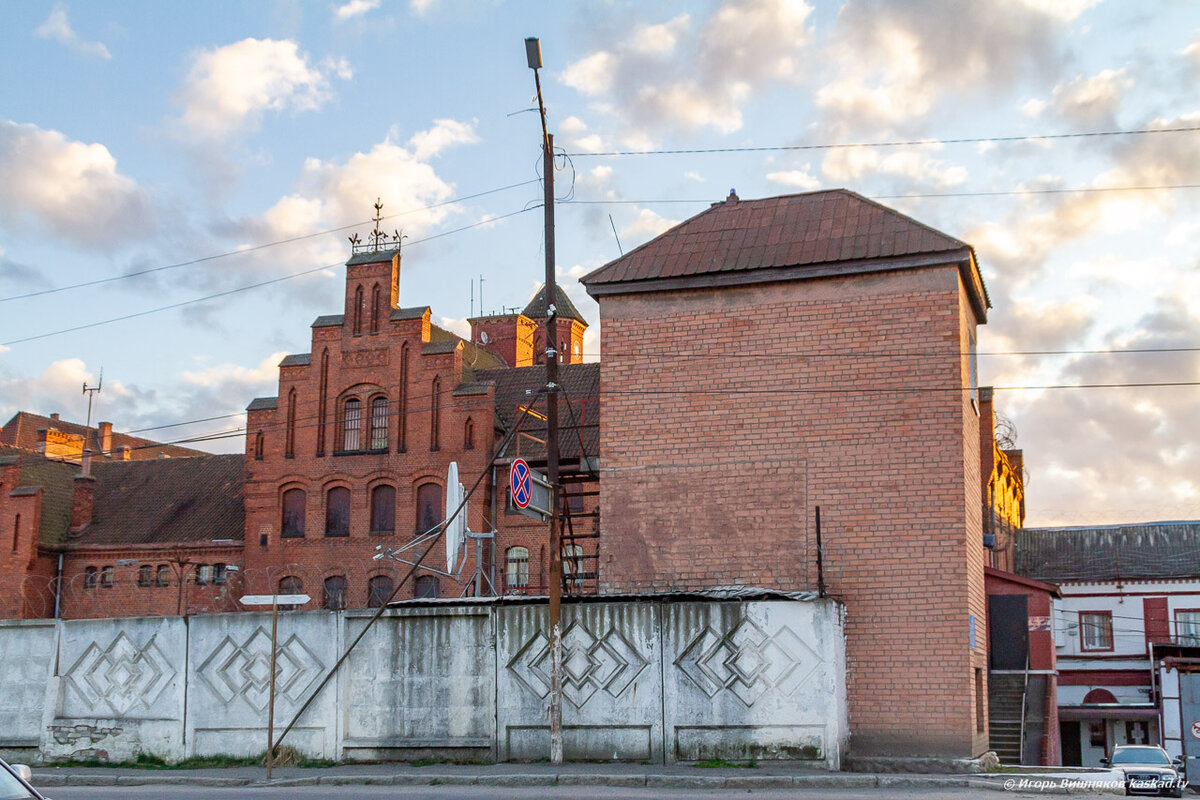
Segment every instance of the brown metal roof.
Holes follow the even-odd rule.
[[[852,272],[876,271],[931,264],[974,262],[971,246],[845,188],[752,200],[739,200],[735,194],[581,279],[592,296],[624,292],[799,279]],[[980,280],[978,304],[987,308],[986,292]],[[976,270],[968,285],[980,279]]]
[[[1157,580],[1200,577],[1200,520],[1086,527],[1023,529],[1015,534],[1015,572],[1038,579],[1055,582],[1080,581]]]
[[[600,417],[599,394],[600,363],[559,364],[559,383],[563,390],[559,402],[560,456],[565,459],[580,458],[581,439],[584,457],[599,457],[599,427]],[[475,380],[494,382],[497,420],[501,428],[508,431],[520,415],[519,407],[527,405],[544,414],[546,400],[537,392],[546,385],[545,364],[526,367],[476,371]],[[534,461],[545,458],[545,445],[539,446],[535,440],[545,440],[546,422],[528,414],[520,429],[530,437],[523,437],[519,447],[520,455]],[[511,448],[500,456],[515,455],[515,447]]]
[[[96,477],[93,521],[84,531],[70,538],[70,545],[157,544],[209,542],[219,539],[244,540],[244,515],[243,496],[244,476],[243,455],[234,454],[135,462],[93,463],[92,474]]]

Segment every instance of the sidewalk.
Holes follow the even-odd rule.
[[[284,767],[273,770],[273,779],[267,782],[265,768],[252,767],[182,770],[153,770],[93,767],[45,767],[34,770],[33,782],[36,787],[77,786],[189,785],[218,787],[325,785],[438,785],[525,786],[580,785],[663,788],[744,789],[779,787],[818,788],[886,788],[890,787],[971,788],[1005,791],[1005,780],[1038,777],[1034,774],[997,773],[984,775],[888,774],[829,772],[786,763],[761,765],[756,768],[699,768],[687,765],[607,764],[588,763],[553,765],[544,763],[524,764],[470,765],[444,764],[416,767],[401,762],[313,768]],[[1107,772],[1094,775],[1102,779]]]

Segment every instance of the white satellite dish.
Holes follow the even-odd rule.
[[[485,331],[480,331],[480,342],[485,345],[490,344],[490,338],[489,334]]]
[[[445,538],[447,562],[447,569],[448,573],[454,573],[458,560],[459,552],[465,543],[467,530],[467,509],[464,507],[445,528]],[[448,469],[446,485],[446,514],[452,514],[462,504],[465,494],[465,488],[459,483],[457,462],[451,462]]]

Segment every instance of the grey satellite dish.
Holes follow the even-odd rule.
[[[491,338],[486,331],[481,331],[480,334],[479,339],[482,344],[486,345],[490,343]]]

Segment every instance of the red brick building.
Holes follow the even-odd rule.
[[[851,192],[837,190],[743,202],[735,195],[581,279],[600,304],[603,401],[600,569],[602,591],[664,590],[735,584],[794,590],[817,590],[815,510],[821,508],[827,589],[846,603],[851,746],[854,757],[977,756],[988,749],[986,694],[987,648],[979,418],[975,360],[976,326],[985,323],[989,302],[971,246]]]

